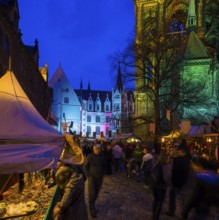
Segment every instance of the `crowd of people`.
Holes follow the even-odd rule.
[[[84,220],[88,219],[87,210],[84,197],[84,187],[85,181],[88,181],[88,207],[91,217],[97,218],[96,203],[103,181],[104,175],[112,175],[117,172],[124,172],[129,178],[132,171],[137,181],[143,181],[145,190],[151,190],[153,194],[152,216],[152,220],[158,220],[161,212],[164,199],[168,196],[169,206],[169,210],[166,210],[165,214],[174,217],[176,213],[176,200],[181,201],[181,218],[186,219],[193,208],[195,210],[194,219],[208,219],[211,206],[215,206],[219,208],[219,176],[214,166],[209,161],[204,158],[193,158],[189,150],[186,140],[184,138],[180,143],[176,141],[169,149],[162,149],[156,153],[152,144],[144,143],[128,143],[124,141],[113,140],[111,141],[83,141],[80,145],[83,151],[85,161],[82,166],[78,166],[63,164],[56,170],[56,183],[60,189],[60,199],[54,209],[54,219],[80,219]],[[183,191],[188,188],[188,183],[190,188],[186,198],[182,198]]]

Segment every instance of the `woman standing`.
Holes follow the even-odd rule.
[[[87,209],[84,196],[84,180],[83,175],[78,173],[78,169],[77,166],[61,166],[56,173],[56,182],[61,192],[61,198],[60,202],[58,202],[54,209],[53,214],[55,220],[88,220]]]

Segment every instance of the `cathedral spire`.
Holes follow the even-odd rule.
[[[121,72],[120,63],[119,64],[118,72],[117,76],[116,89],[117,89],[121,92],[123,89],[122,76]]]
[[[88,86],[87,90],[90,91],[91,90],[90,85],[90,81],[88,82]]]
[[[80,90],[83,90],[83,86],[82,79],[81,77],[80,88]]]
[[[188,32],[195,31],[196,31],[197,27],[197,18],[196,13],[195,0],[189,0],[189,7],[188,11],[187,20],[186,27]]]

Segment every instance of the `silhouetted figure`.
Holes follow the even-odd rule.
[[[176,196],[178,192],[182,190],[183,186],[184,187],[188,180],[190,171],[190,166],[191,156],[185,140],[183,139],[181,144],[175,143],[175,144],[172,151],[172,166],[171,181],[171,185],[169,191],[169,210],[166,214],[170,216],[174,216],[175,215],[176,207]]]
[[[211,164],[211,163],[204,158],[197,158],[196,160],[192,162],[192,168],[194,172],[194,183],[192,189],[191,194],[188,198],[182,213],[182,216],[185,220],[192,208],[195,208],[195,213],[193,217],[193,220],[206,220],[210,219],[210,208],[214,206],[218,208],[219,208],[219,175],[212,169]]]
[[[89,208],[91,216],[95,218],[97,215],[95,205],[98,195],[102,185],[104,173],[105,171],[105,160],[104,156],[101,152],[101,148],[99,144],[97,144],[93,146],[93,153],[89,154],[85,161],[83,168],[84,172],[87,177],[88,181],[88,190],[89,204]]]
[[[158,220],[162,208],[163,200],[164,200],[167,188],[167,184],[165,180],[164,166],[168,163],[168,156],[165,152],[161,152],[158,157],[154,163],[154,164],[149,177],[148,180],[148,184],[150,184],[150,186],[153,192],[153,197],[154,197],[152,209],[152,220]]]

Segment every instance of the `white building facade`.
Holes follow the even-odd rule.
[[[89,83],[87,89],[83,89],[82,82],[79,89],[73,89],[60,65],[48,84],[53,88],[53,98],[51,110],[54,115],[58,118],[58,124],[57,129],[61,132],[73,132],[80,136],[92,138],[97,138],[101,136],[109,138],[114,136],[115,133],[129,133],[130,129],[127,125],[129,114],[134,113],[134,101],[132,91],[127,92],[122,88],[121,73],[119,68],[117,80],[116,89],[112,89],[112,91],[103,91],[91,90]]]

